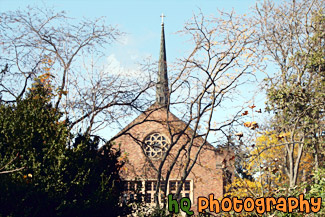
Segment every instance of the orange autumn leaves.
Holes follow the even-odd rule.
[[[259,126],[257,122],[255,121],[248,121],[249,122],[245,122],[243,125],[248,128],[252,130],[254,130],[258,128],[259,128]],[[247,107],[250,108],[252,110],[251,113],[255,112],[260,113],[262,113],[262,111],[260,107],[259,109],[254,111],[254,107],[255,109],[256,107],[253,103],[253,105]],[[244,134],[241,132],[239,132],[234,135],[237,136],[239,140],[240,139],[242,138]],[[240,114],[242,115],[240,116],[245,116],[249,115],[249,111],[247,110],[246,110]]]
[[[250,113],[246,110],[240,115],[245,116],[249,114]],[[253,104],[252,106],[248,106],[252,111],[253,113],[253,109],[257,107]],[[260,107],[257,111],[256,109],[255,112],[260,113],[262,113],[262,111]]]
[[[256,130],[254,129],[259,128],[259,126],[257,122],[253,121],[251,122],[245,122],[244,125],[246,127],[251,129],[252,130]],[[252,111],[253,113],[254,109],[255,108],[257,107],[253,104],[254,105],[248,106]],[[246,110],[240,115],[245,116],[249,114],[250,113]],[[254,112],[261,113],[262,113],[261,108],[258,110],[254,110],[256,111]]]
[[[290,135],[290,133],[279,133],[281,134],[277,135],[277,139],[280,140],[284,139],[286,136]]]
[[[245,121],[244,126],[250,128],[252,130],[256,130],[254,129],[259,128],[259,124],[258,126],[257,122],[253,121],[254,122],[246,122]]]
[[[245,111],[240,115],[244,116],[248,115],[248,111],[247,110]]]
[[[251,130],[257,130],[255,129],[259,128],[259,124],[255,121],[248,121],[243,123],[244,127],[249,128]],[[253,110],[257,107],[254,104],[252,105],[247,107],[250,108],[252,110],[251,113],[252,115],[254,113],[252,112],[261,113],[262,113],[262,109],[260,108],[257,110]],[[284,139],[287,135],[288,137],[288,133],[279,133],[281,134],[277,135],[277,138],[280,140]],[[241,132],[239,132],[234,135],[236,136],[240,139],[242,138],[244,134]],[[250,112],[247,110],[246,110],[240,114],[242,115],[240,116],[246,116],[250,114]]]

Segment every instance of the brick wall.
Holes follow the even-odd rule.
[[[124,130],[134,126],[126,132],[128,134],[122,135],[115,140],[115,143],[120,145],[122,152],[127,155],[127,162],[121,172],[122,178],[130,180],[139,179],[145,180],[148,179],[156,179],[157,174],[152,165],[158,167],[160,160],[151,160],[146,157],[142,148],[142,143],[146,137],[152,133],[159,133],[165,136],[170,142],[170,134],[167,125],[167,113],[165,108],[160,109],[156,106],[152,106],[146,113],[141,115],[128,125]],[[213,192],[216,198],[222,197],[223,193],[223,170],[221,165],[227,163],[229,169],[233,173],[233,168],[229,163],[229,159],[233,156],[233,152],[225,149],[217,149],[207,143],[201,151],[195,164],[187,179],[193,180],[194,186],[193,193],[194,199],[193,210],[196,210],[197,196],[207,196]],[[192,136],[193,132],[191,129],[187,129],[179,141],[173,146],[165,164],[162,174],[165,176],[167,170],[173,159],[182,145],[188,140],[188,136]],[[183,150],[180,155],[169,179],[178,180],[181,178],[183,166],[187,157],[185,150]],[[168,117],[168,122],[173,133],[177,132],[185,127],[185,123],[169,112]],[[193,160],[199,146],[204,142],[203,138],[196,138],[190,156]]]

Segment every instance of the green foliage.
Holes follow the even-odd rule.
[[[276,83],[271,83],[271,87],[267,90],[268,98],[268,109],[272,110],[276,113],[276,117],[280,117],[284,122],[279,124],[294,124],[294,120],[301,118],[304,123],[313,124],[320,118],[320,114],[324,109],[324,104],[323,100],[325,96],[324,87],[325,89],[325,63],[324,34],[325,16],[321,10],[316,12],[309,21],[309,24],[313,30],[310,34],[310,39],[306,41],[302,48],[291,56],[286,66],[281,68],[281,72]],[[290,72],[289,69],[293,69]],[[304,116],[302,118],[298,116]]]
[[[171,214],[173,213],[168,213],[167,209],[154,207],[144,203],[139,202],[135,202],[130,204],[129,205],[131,209],[131,214],[132,216],[145,217],[174,217],[179,216],[181,215]]]
[[[322,205],[320,210],[318,213],[319,216],[325,216],[325,175],[325,168],[319,168],[314,174],[314,182],[311,184],[307,185],[307,188],[311,188],[310,189],[306,196],[307,198],[316,197],[321,197],[322,199]]]
[[[283,195],[296,197],[300,194],[304,192],[307,199],[311,197],[320,197],[324,198],[324,161],[325,152],[324,143],[324,112],[325,106],[324,102],[325,94],[325,67],[324,30],[325,18],[322,11],[316,11],[308,22],[308,26],[312,26],[312,30],[308,36],[309,38],[288,60],[281,62],[281,71],[278,77],[268,79],[270,85],[267,91],[268,102],[267,102],[268,110],[274,112],[273,126],[277,133],[284,133],[289,135],[281,138],[281,142],[291,144],[287,146],[283,165],[289,169],[290,160],[294,163],[298,163],[297,171],[295,171],[300,177],[297,182],[292,182],[293,170],[286,173],[291,176],[290,181],[295,184],[288,186],[281,184],[275,193],[275,197],[279,197]],[[303,154],[301,159],[308,159],[303,162],[298,158],[295,149],[299,142],[303,144]],[[305,215],[297,212],[289,214],[279,212],[275,212],[275,216],[303,216]],[[324,203],[322,204],[323,209],[316,216],[324,216]],[[309,175],[312,168],[316,169],[313,177]]]
[[[65,158],[59,168],[60,172],[58,179],[59,185],[58,189],[64,196],[60,199],[61,203],[58,208],[59,215],[66,216],[117,216],[120,208],[118,206],[121,184],[118,172],[122,165],[117,160],[120,153],[118,150],[112,152],[112,147],[107,143],[100,151],[98,150],[99,138],[95,137],[92,139],[87,136],[81,135],[79,134],[76,138],[73,146],[66,150]]]
[[[0,211],[4,216],[9,215],[25,216],[45,212],[47,207],[55,206],[55,203],[48,198],[51,191],[53,192],[55,188],[59,166],[62,161],[61,157],[64,153],[67,142],[68,130],[64,123],[59,121],[61,114],[51,106],[47,92],[40,83],[36,83],[28,93],[26,98],[18,101],[17,104],[9,105],[0,104],[0,165],[7,165],[4,170],[11,170],[24,167],[25,169],[12,173],[1,175],[0,202]],[[17,153],[19,157],[15,159]],[[12,163],[8,163],[13,159]]]
[[[112,145],[107,144],[99,151],[99,138],[78,134],[70,146],[68,142],[70,133],[66,121],[60,121],[62,114],[51,106],[51,89],[48,83],[38,80],[29,91],[24,99],[20,99],[15,105],[0,104],[0,165],[1,171],[8,171],[0,175],[0,216],[117,216],[119,197],[120,182],[118,172],[122,164],[117,160],[120,154],[119,150],[113,150]],[[20,168],[20,171],[8,172]]]
[[[309,36],[310,38],[305,43],[300,50],[294,53],[286,64],[286,67],[282,67],[279,76],[270,79],[270,85],[267,91],[267,109],[274,112],[274,116],[273,127],[279,132],[291,132],[291,142],[298,141],[303,141],[305,146],[304,152],[314,152],[315,158],[315,168],[324,166],[321,159],[325,156],[323,136],[322,138],[324,122],[324,110],[325,106],[324,102],[325,94],[325,66],[324,31],[325,19],[322,10],[315,12],[312,18],[308,21],[313,30]]]
[[[152,214],[151,213],[151,217],[163,217],[168,216],[170,217],[174,215],[170,214],[167,214],[167,211],[165,209],[161,208],[154,208],[154,210]]]
[[[311,216],[324,216],[325,214],[325,200],[324,202],[325,194],[325,169],[323,168],[322,168],[312,174],[313,176],[313,181],[311,182],[305,182],[300,184],[293,188],[287,188],[284,186],[276,191],[275,193],[274,191],[274,197],[280,197],[284,195],[289,195],[293,197],[298,198],[301,193],[304,193],[304,199],[310,201],[311,196],[312,197],[316,198],[321,197],[322,199],[322,204],[320,210],[314,215],[311,214]],[[307,214],[298,212],[298,209],[291,213],[285,213],[277,211],[275,211],[275,215],[278,216],[284,217],[285,216],[304,216]]]

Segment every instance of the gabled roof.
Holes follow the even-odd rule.
[[[155,103],[151,105],[148,109],[141,114],[132,121],[125,127],[115,136],[112,138],[117,138],[122,135],[126,133],[136,126],[139,125],[150,122],[156,122],[164,124],[166,124],[166,118],[162,118],[159,120],[151,118],[153,114],[158,111],[161,112],[165,113],[167,117],[167,108],[155,102]],[[186,123],[175,115],[172,112],[168,111],[168,115],[170,116],[169,120],[168,120],[171,126],[175,129],[175,127],[179,128],[179,130],[186,130],[183,135],[187,134],[191,136],[195,133],[193,129]],[[212,145],[207,141],[205,143],[205,149],[207,149],[217,151],[221,151],[220,149],[215,147]],[[201,140],[200,142],[204,143],[204,139],[201,137],[197,137],[195,138]]]

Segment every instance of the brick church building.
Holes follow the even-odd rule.
[[[157,181],[159,176],[160,181],[158,190],[160,203],[170,193],[175,193],[184,175],[184,169],[187,162],[191,165],[194,161],[193,167],[183,181],[180,193],[180,197],[187,197],[191,199],[192,203],[192,210],[196,210],[197,201],[197,197],[202,196],[208,197],[210,193],[214,194],[216,199],[223,197],[226,184],[231,181],[233,170],[233,166],[229,163],[234,157],[233,151],[222,148],[217,148],[211,145],[201,137],[195,137],[196,133],[183,121],[176,117],[169,109],[169,94],[164,31],[164,24],[162,23],[160,52],[158,74],[158,81],[156,85],[156,102],[123,129],[121,134],[115,141],[120,147],[127,160],[120,174],[125,184],[125,196],[127,200],[139,199],[140,192],[143,200],[147,203],[154,204],[154,195],[157,189]],[[199,155],[195,154],[200,150]],[[163,165],[160,163],[164,161]]]

